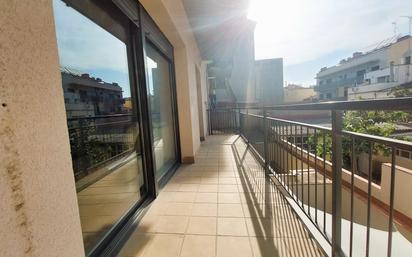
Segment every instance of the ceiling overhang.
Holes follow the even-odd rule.
[[[183,0],[184,6],[193,32],[198,44],[203,59],[220,62],[231,61],[235,50],[237,42],[254,31],[255,23],[247,18],[247,13],[249,5],[249,0]]]

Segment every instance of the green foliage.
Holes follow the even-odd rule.
[[[406,122],[409,116],[408,113],[397,111],[392,112],[378,111],[348,111],[344,114],[343,123],[343,129],[347,131],[379,136],[386,137],[390,137],[395,132],[397,123]],[[318,135],[316,139],[313,134],[309,137],[308,142],[312,149],[316,146],[316,151],[319,156],[324,156],[324,149],[326,152],[326,159],[331,160],[331,149],[332,145],[331,134],[326,134],[324,139],[323,135]],[[350,166],[352,141],[351,138],[343,137],[342,141],[344,166]],[[359,141],[355,142],[355,152],[364,152],[369,153],[370,149],[370,143],[363,141]],[[390,153],[390,149],[383,145],[379,144],[374,144],[373,150],[375,154],[382,153],[380,154],[387,155]],[[324,140],[326,144],[324,147]]]
[[[412,96],[412,89],[410,89],[405,87],[399,86],[395,86],[397,87],[392,88],[389,94],[387,95],[393,94],[393,96],[398,97],[408,97]]]

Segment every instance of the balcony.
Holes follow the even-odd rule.
[[[277,183],[273,178],[265,175],[265,170],[260,164],[258,157],[249,149],[249,145],[238,135],[225,134],[211,136],[202,145],[196,157],[196,164],[182,166],[162,190],[158,197],[151,205],[119,255],[123,257],[140,256],[188,256],[254,257],[261,256],[325,256],[281,192]]]
[[[320,256],[406,256],[405,252],[412,250],[411,221],[412,213],[404,197],[412,177],[410,170],[400,166],[397,154],[399,150],[412,150],[410,142],[346,131],[342,129],[342,113],[352,110],[406,110],[411,108],[411,98],[392,100],[344,102],[258,108],[209,109],[210,137],[200,148],[195,164],[181,167],[152,204],[122,250],[119,256]],[[271,117],[278,110],[330,110],[332,115],[332,128],[325,127]],[[373,161],[377,157],[374,149],[378,146],[389,150],[390,162],[382,164],[379,179],[376,179]],[[359,160],[361,145],[367,147],[367,165],[362,165]],[[352,161],[349,166],[344,160],[349,148]],[[313,149],[323,149],[322,155]]]

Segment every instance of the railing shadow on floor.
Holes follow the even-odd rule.
[[[244,143],[245,145],[244,149],[240,149],[236,144],[238,140],[243,140],[240,135],[232,145],[232,149],[239,172],[239,176],[244,193],[246,202],[246,208],[248,208],[248,216],[252,216],[251,220],[255,235],[261,238],[257,241],[261,252],[270,252],[275,256],[288,256],[287,251],[294,256],[326,256],[310,238],[309,234],[282,194],[277,189],[277,185],[265,173],[264,168],[258,158],[251,150],[249,144]],[[250,159],[254,164],[249,166]],[[309,240],[312,244],[308,244]]]

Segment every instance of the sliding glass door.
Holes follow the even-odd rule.
[[[169,61],[153,44],[146,40],[145,49],[146,76],[149,99],[149,106],[151,118],[153,138],[153,148],[156,172],[156,178],[161,179],[173,166],[177,161],[176,131],[175,126],[174,97],[172,80],[171,75],[171,65]]]
[[[99,8],[90,0],[69,1],[53,0],[62,81],[61,85],[55,85],[63,88],[73,168],[76,185],[82,231],[86,253],[90,253],[93,248],[101,242],[146,195],[147,191],[146,171],[143,166],[141,129],[139,121],[139,111],[140,101],[137,96],[137,86],[130,63],[131,50],[129,22],[114,5],[110,5],[110,16]],[[79,8],[82,12],[77,11],[74,7]]]
[[[99,256],[103,248],[120,233],[140,207],[144,200],[156,195],[157,185],[168,179],[167,173],[175,168],[180,158],[173,69],[173,48],[144,9],[134,0],[53,0],[54,13],[62,82],[58,87],[62,87],[65,107],[73,168],[76,186],[85,251],[90,256]]]

